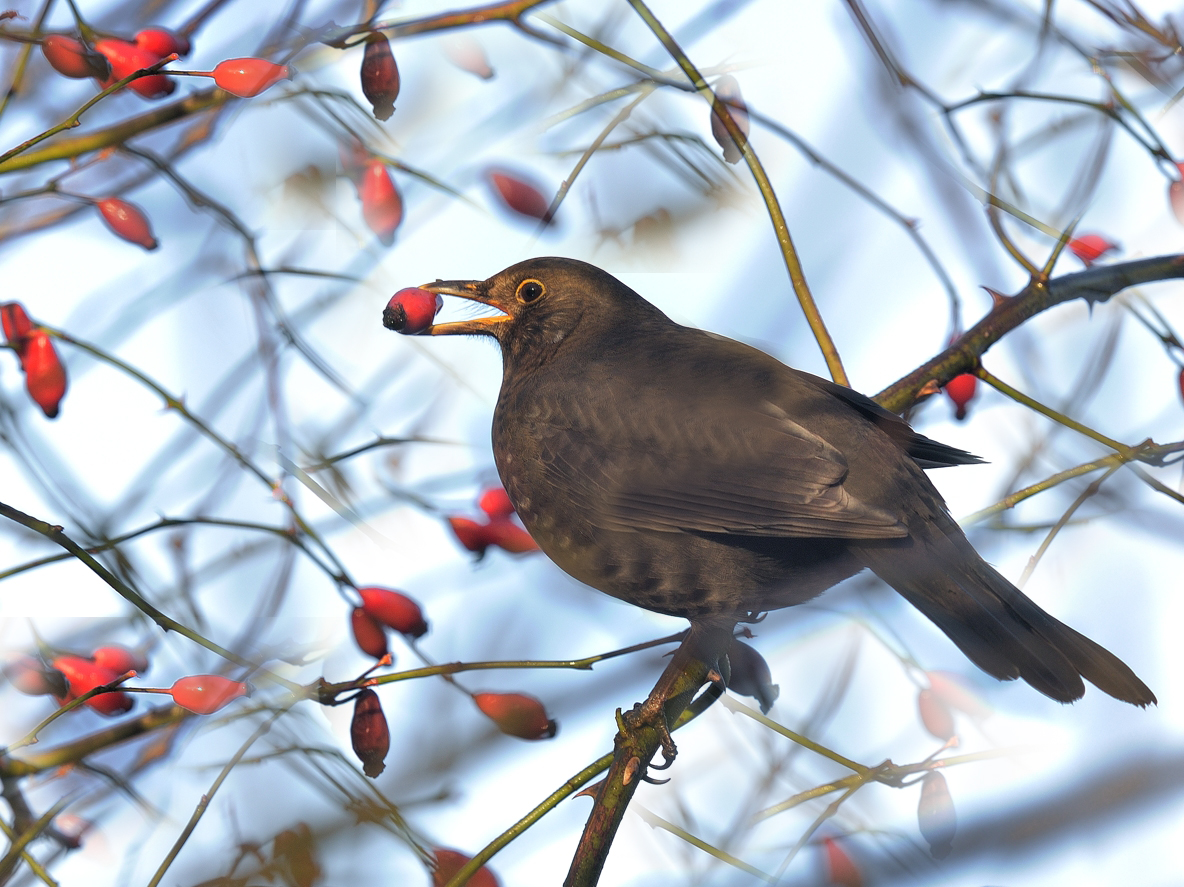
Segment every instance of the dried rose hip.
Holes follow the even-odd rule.
[[[103,220],[113,232],[123,239],[141,246],[148,251],[155,250],[159,244],[154,236],[149,222],[145,214],[136,205],[117,197],[107,197],[95,201],[95,206],[99,211]]]
[[[400,78],[397,66],[390,47],[389,40],[382,33],[375,31],[370,33],[366,40],[360,74],[362,91],[368,101],[372,104],[374,116],[379,120],[385,121],[390,118],[394,110],[394,102],[399,94]]]
[[[918,813],[919,828],[923,836],[930,845],[931,852],[935,858],[941,859],[949,854],[956,831],[956,816],[945,777],[940,772],[930,771],[923,778]]]
[[[137,45],[113,38],[103,38],[95,42],[95,49],[104,56],[110,64],[110,74],[100,82],[104,88],[140,70],[148,68],[160,61],[161,57]],[[169,77],[158,73],[136,79],[129,84],[129,88],[145,98],[152,99],[164,97],[172,93],[176,85]]]
[[[474,694],[473,699],[479,709],[496,724],[499,730],[509,735],[529,740],[534,740],[554,737],[557,730],[557,722],[549,719],[541,702],[532,696],[516,693],[501,693],[484,692]]]
[[[25,339],[20,352],[21,367],[24,371],[26,387],[30,396],[48,418],[57,418],[59,407],[67,388],[66,371],[48,334],[40,328],[35,328]]]
[[[723,121],[717,116],[717,112],[728,113],[744,137],[748,134],[750,125],[746,105],[743,100],[736,79],[730,75],[724,75],[717,82],[714,88],[717,101],[711,113],[711,127],[713,135],[724,151],[724,158],[728,163],[735,164],[742,158],[742,151],[732,137]],[[741,147],[745,142],[746,137],[740,140]]]
[[[443,301],[440,295],[418,288],[404,288],[395,293],[388,303],[383,313],[383,325],[388,329],[408,335],[415,335],[423,332],[430,327],[435,316],[442,306]]]
[[[110,73],[110,64],[105,57],[74,38],[62,35],[51,35],[46,37],[42,43],[42,51],[49,64],[59,73],[69,78],[82,79],[93,77],[100,80],[106,79]]]
[[[215,83],[224,90],[240,97],[255,97],[279,81],[290,77],[290,69],[286,66],[273,63],[264,59],[247,57],[225,60],[216,65],[212,73]]]
[[[170,693],[176,704],[198,714],[210,714],[217,711],[235,699],[246,695],[248,687],[245,683],[232,680],[220,675],[205,674],[182,677],[173,684]]]
[[[508,208],[521,215],[540,220],[545,224],[551,223],[552,219],[549,213],[550,202],[539,189],[518,174],[502,170],[489,170],[488,177],[498,196]]]
[[[355,698],[355,706],[350,731],[353,750],[363,764],[363,771],[368,777],[375,778],[381,774],[385,768],[385,759],[390,747],[389,727],[377,695],[371,688],[365,688]]]
[[[414,638],[422,637],[429,629],[419,605],[409,597],[397,591],[380,587],[364,587],[357,590],[363,602],[362,607],[367,614],[379,622],[401,633]]]
[[[388,654],[389,650],[386,634],[383,626],[362,607],[357,607],[352,610],[350,619],[351,631],[358,647],[365,653],[376,659],[380,659]]]

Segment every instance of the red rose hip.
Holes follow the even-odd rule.
[[[179,679],[171,687],[170,694],[176,704],[197,714],[210,714],[219,710],[236,698],[247,695],[247,684],[218,675],[190,675]]]
[[[225,60],[216,65],[212,73],[216,86],[239,97],[255,97],[281,80],[289,78],[290,72],[287,66],[273,63],[264,59],[247,57]]]
[[[528,740],[535,740],[554,737],[557,730],[557,723],[553,720],[549,719],[541,702],[532,696],[516,693],[503,693],[483,692],[474,694],[473,699],[479,709],[496,724],[499,730],[509,735]]]
[[[414,638],[420,637],[428,631],[428,627],[419,604],[407,596],[393,590],[380,587],[364,587],[357,590],[362,600],[362,609],[375,620],[401,633]]]
[[[405,288],[400,290],[391,298],[383,312],[383,325],[388,329],[408,335],[415,335],[423,332],[430,327],[435,316],[442,306],[443,301],[440,295],[418,288]]]

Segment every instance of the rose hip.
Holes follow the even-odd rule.
[[[419,288],[404,288],[395,293],[388,303],[383,313],[383,323],[386,328],[408,335],[413,335],[421,333],[428,329],[443,303],[442,296]]]

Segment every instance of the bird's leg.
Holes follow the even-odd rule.
[[[677,749],[671,735],[670,725],[676,722],[725,655],[732,638],[735,622],[731,620],[694,620],[688,633],[647,698],[621,717],[622,733],[648,727],[658,731],[663,755],[663,763],[649,765],[656,769],[666,769],[672,764],[677,754]]]

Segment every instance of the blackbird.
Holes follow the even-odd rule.
[[[594,265],[552,256],[517,263],[484,281],[437,281],[422,288],[492,306],[501,314],[429,326],[432,335],[479,334],[497,339],[503,356],[503,377],[492,425],[493,450],[500,477],[520,517],[543,551],[574,578],[631,604],[698,622],[754,619],[761,612],[802,603],[867,567],[935,623],[977,666],[1002,681],[1021,678],[1052,699],[1068,703],[1084,695],[1083,678],[1117,699],[1142,706],[1156,701],[1148,687],[1119,658],[1045,612],[979,557],[922,469],[979,462],[978,457],[920,435],[899,417],[849,388],[791,368],[747,345],[674,322],[628,287]],[[388,311],[384,324],[399,326]]]

